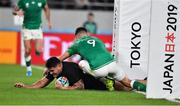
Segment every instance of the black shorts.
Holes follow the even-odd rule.
[[[104,83],[103,83],[94,77],[88,74],[84,74],[83,77],[83,78],[85,89],[96,90],[107,90],[107,89]]]

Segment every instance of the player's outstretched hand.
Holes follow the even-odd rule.
[[[23,88],[24,86],[24,84],[22,83],[16,83],[14,86],[14,87],[19,88]]]
[[[49,75],[48,74],[49,70],[46,68],[43,70],[43,76]]]
[[[62,83],[61,85],[57,80],[55,83],[55,88],[58,89],[62,89],[63,87]]]
[[[20,17],[24,15],[24,12],[21,10],[20,10],[16,12],[19,17],[20,15]]]

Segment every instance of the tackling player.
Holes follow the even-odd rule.
[[[35,45],[36,55],[40,55],[40,54],[43,50],[43,33],[41,28],[42,20],[41,18],[42,14],[42,9],[44,10],[45,14],[48,24],[49,29],[50,29],[52,25],[51,26],[50,17],[50,11],[47,3],[46,0],[19,0],[17,7],[14,8],[13,14],[16,15],[20,16],[24,16],[24,19],[21,33],[23,37],[25,50],[25,58],[27,69],[26,75],[29,76],[33,75],[32,74],[31,61],[31,57],[30,53],[31,49],[31,42],[34,41],[35,43]]]
[[[135,80],[131,81],[127,76],[123,70],[118,67],[117,63],[116,63],[114,58],[111,54],[106,48],[103,42],[97,38],[89,36],[88,37],[88,33],[86,29],[82,27],[80,27],[76,29],[75,34],[75,41],[71,47],[61,56],[58,58],[62,61],[71,56],[75,54],[79,54],[84,60],[82,60],[79,64],[80,67],[86,72],[94,76],[95,77],[101,77],[103,78],[109,75],[119,81],[123,83],[125,86],[130,87],[134,89],[142,91],[146,91],[146,85],[143,84]],[[109,90],[113,90],[114,89],[110,80],[106,80],[105,83],[108,86]]]

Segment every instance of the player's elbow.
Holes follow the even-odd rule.
[[[18,14],[14,11],[13,10],[12,15],[16,15]]]

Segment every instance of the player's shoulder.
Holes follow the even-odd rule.
[[[83,23],[84,25],[88,23],[88,21],[86,21]]]
[[[68,73],[66,72],[73,74],[71,73],[76,73],[81,70],[79,67],[77,63],[71,62],[65,62],[61,63],[63,64],[63,72]]]
[[[88,35],[89,39],[96,40],[100,40],[100,39],[94,36],[89,36]]]
[[[90,38],[87,38],[87,36],[83,36],[85,37],[82,37],[74,42],[74,45],[78,45],[85,41],[86,41]]]
[[[64,61],[63,63],[62,61],[63,66],[70,67],[74,66],[74,67],[78,66],[78,64],[73,62],[68,62]]]
[[[26,0],[18,0],[18,3],[22,3],[27,1]]]

